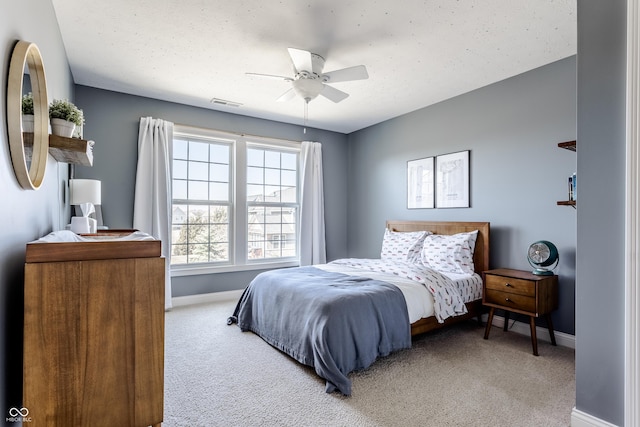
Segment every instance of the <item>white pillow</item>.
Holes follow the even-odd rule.
[[[396,232],[385,229],[381,253],[381,259],[386,261],[416,263],[421,261],[421,253],[423,246],[424,238],[431,233],[427,231],[409,232]]]
[[[424,265],[437,271],[464,274],[470,274],[474,273],[473,255],[478,231],[477,230],[470,232],[460,233],[453,235],[430,235],[425,238],[421,255],[421,260]]]

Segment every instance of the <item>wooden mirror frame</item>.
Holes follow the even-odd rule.
[[[49,143],[48,120],[48,102],[46,82],[43,61],[39,50],[35,44],[25,41],[18,41],[15,46],[10,61],[7,91],[7,124],[12,164],[18,181],[22,188],[37,190],[41,185],[44,178],[47,164]],[[27,163],[22,127],[22,96],[25,64],[28,68],[31,80],[34,108],[34,121],[33,152],[29,167]]]

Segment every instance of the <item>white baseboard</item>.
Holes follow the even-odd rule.
[[[217,302],[237,301],[241,297],[243,290],[235,290],[231,291],[217,292],[212,293],[191,295],[179,297],[172,297],[172,306],[175,307],[185,306],[197,304]]]
[[[592,416],[582,411],[578,410],[574,407],[572,411],[571,418],[571,427],[617,427],[615,425]]]
[[[241,297],[243,290],[235,290],[231,291],[217,292],[212,293],[192,295],[172,298],[172,306],[177,307],[197,304],[217,302],[237,301]],[[554,333],[557,345],[575,349],[575,336],[557,331]],[[508,330],[524,335],[530,336],[530,325],[516,321]],[[536,327],[536,333],[538,339],[550,342],[549,332],[546,328]],[[504,323],[504,317],[498,316],[494,316],[492,324],[497,327],[503,328]],[[482,321],[487,322],[488,315],[484,313]]]
[[[570,334],[554,331],[555,340],[557,345],[575,349],[575,336]],[[509,330],[523,335],[530,336],[530,324],[517,321],[509,321],[514,324],[508,328]],[[536,327],[536,335],[539,340],[550,342],[550,336],[547,328],[540,327]],[[493,326],[503,328],[504,322],[505,321],[504,317],[498,316],[494,316],[492,323]],[[483,321],[486,322],[489,316],[486,313],[483,317]]]

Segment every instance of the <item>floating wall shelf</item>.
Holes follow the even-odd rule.
[[[51,134],[49,137],[49,152],[57,161],[66,163],[79,164],[85,166],[93,166],[93,151],[94,141],[86,140],[75,138],[69,138]]]
[[[558,147],[561,148],[569,150],[575,152],[577,152],[577,143],[574,139],[574,141],[570,141],[558,143]],[[566,201],[559,201],[558,200],[557,205],[562,206],[572,206],[575,210],[576,208],[576,201],[574,200],[568,200]]]

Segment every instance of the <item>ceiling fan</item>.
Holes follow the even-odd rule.
[[[291,82],[292,87],[280,96],[276,101],[288,101],[298,95],[308,103],[319,95],[323,96],[336,103],[340,102],[350,95],[327,84],[332,83],[366,79],[368,75],[365,65],[360,65],[337,70],[322,74],[325,60],[322,56],[301,49],[287,48],[292,61],[295,75],[291,77],[253,73],[245,73],[249,75],[263,77]]]

